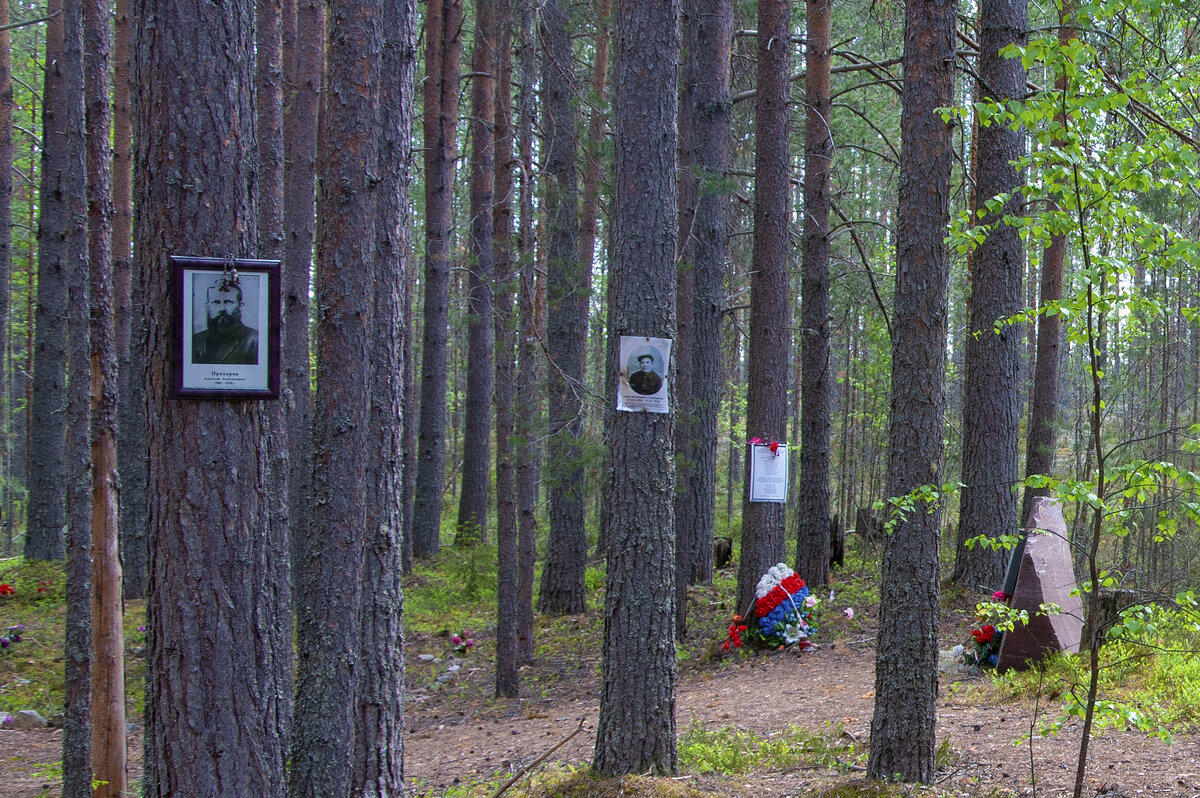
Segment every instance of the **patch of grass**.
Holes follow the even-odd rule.
[[[517,794],[524,798],[626,798],[631,795],[643,798],[711,798],[715,793],[699,790],[680,780],[635,775],[607,778],[601,778],[585,771],[552,775],[536,782],[529,789]]]
[[[414,563],[414,571],[405,581],[405,628],[416,634],[435,635],[448,630],[458,631],[463,628],[477,630],[493,624],[497,598],[496,547],[487,543],[466,547],[444,546],[434,558]]]
[[[778,770],[800,767],[825,768],[844,770],[859,755],[854,744],[840,744],[840,729],[834,727],[830,736],[814,734],[793,724],[777,734],[764,738],[752,732],[730,727],[710,730],[698,723],[692,723],[677,741],[681,769],[697,773],[740,774],[759,769]]]
[[[8,584],[16,593],[0,597],[0,635],[10,636],[9,628],[23,624],[20,641],[0,650],[0,713],[11,714],[29,708],[48,718],[61,713],[64,699],[62,645],[65,616],[65,576],[61,563],[27,562],[20,558],[0,560],[0,584]]]
[[[64,666],[62,653],[66,608],[64,567],[62,562],[27,562],[20,558],[0,560],[0,583],[10,584],[17,593],[0,599],[0,635],[6,634],[8,627],[23,623],[22,641],[0,650],[0,714],[10,714],[31,708],[50,720],[62,712],[64,699]],[[145,609],[144,600],[127,601],[124,615],[126,706],[127,718],[139,721],[144,712],[145,647]]]

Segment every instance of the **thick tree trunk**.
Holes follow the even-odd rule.
[[[284,794],[286,722],[292,649],[284,533],[273,528],[273,455],[266,414],[259,402],[178,400],[170,398],[172,353],[168,256],[174,252],[245,256],[254,253],[256,165],[253,89],[254,6],[247,0],[215,4],[193,0],[136,0],[131,13],[140,21],[135,34],[137,204],[140,209],[135,236],[145,298],[142,304],[149,341],[146,381],[149,462],[150,578],[147,606],[149,632],[144,796],[251,794],[271,798]]]
[[[408,272],[412,268],[408,226],[408,192],[412,154],[409,134],[413,111],[416,6],[414,0],[386,3],[383,8],[384,44],[380,71],[379,146],[380,180],[378,190],[373,279],[375,284],[375,321],[371,344],[371,459],[367,482],[367,540],[363,579],[362,627],[351,795],[355,798],[385,798],[403,793],[403,710],[404,678],[402,563],[403,497],[401,489],[404,385],[405,292]]]
[[[546,245],[547,292],[547,329],[549,420],[547,466],[551,475],[548,483],[550,532],[539,594],[539,610],[552,614],[575,614],[586,609],[584,583],[587,547],[581,438],[583,434],[585,359],[590,265],[578,261],[579,231],[576,159],[576,133],[571,43],[568,28],[568,8],[559,0],[549,0],[542,6],[543,78],[543,125],[546,154],[543,172],[544,202],[548,241]]]
[[[377,664],[362,661],[361,646],[381,645],[391,653],[394,618],[369,611],[372,627],[364,629],[365,586],[390,593],[378,601],[399,600],[397,577],[386,560],[394,553],[368,526],[368,518],[385,525],[393,523],[394,510],[367,506],[377,500],[375,471],[381,463],[362,456],[378,445],[372,425],[373,377],[376,240],[379,99],[383,37],[381,0],[347,0],[329,5],[326,93],[318,137],[318,214],[316,296],[321,312],[315,333],[318,379],[313,408],[313,496],[305,536],[295,548],[300,554],[295,582],[303,599],[298,603],[296,708],[290,772],[290,797],[305,798],[348,794],[354,782],[357,717],[362,713],[360,689],[376,682],[362,673]],[[395,425],[389,422],[383,449],[394,446]],[[391,396],[379,397],[389,414],[397,412]],[[386,320],[382,334],[393,333],[394,319]],[[369,548],[373,560],[370,572],[363,564]]]
[[[92,465],[91,508],[92,595],[91,602],[93,645],[91,741],[94,779],[101,783],[94,792],[95,798],[121,798],[127,791],[125,689],[124,685],[122,575],[119,551],[117,441],[118,437],[117,366],[113,310],[112,206],[111,197],[112,152],[109,141],[112,112],[110,101],[110,58],[112,46],[108,0],[87,0],[84,4],[87,143],[87,192],[90,317],[90,456]]]
[[[895,286],[891,423],[888,448],[888,496],[905,500],[923,485],[940,485],[942,478],[945,389],[945,352],[949,260],[943,243],[949,212],[952,130],[937,111],[952,102],[956,0],[907,0],[901,126],[902,137],[897,236],[897,277]],[[884,539],[879,630],[876,658],[876,695],[867,773],[872,778],[928,783],[934,776],[934,738],[940,589],[938,555],[941,506],[916,498],[916,505],[892,517],[895,527]]]
[[[31,413],[30,463],[27,528],[25,558],[35,560],[62,560],[67,476],[64,455],[67,347],[66,316],[68,308],[64,269],[64,249],[69,221],[63,187],[65,156],[65,116],[61,62],[63,43],[62,0],[50,0],[46,11],[53,17],[47,24],[46,65],[43,92],[42,182],[39,203],[37,299]]]
[[[65,322],[69,344],[67,355],[66,429],[67,563],[68,600],[64,650],[65,690],[63,732],[63,798],[91,798],[92,765],[91,724],[92,637],[91,488],[89,366],[90,362],[86,142],[83,47],[83,4],[78,0],[65,0],[63,7],[63,39],[59,69],[62,80],[63,102],[64,161],[57,164],[65,221],[62,256],[68,301]]]
[[[493,0],[477,0],[471,95],[471,128],[470,247],[472,259],[468,293],[468,365],[462,482],[455,544],[467,545],[486,540],[488,487],[491,471],[491,413],[494,378],[494,321],[492,317],[494,256],[492,239],[495,168],[494,120],[496,74],[495,17]]]
[[[830,353],[830,317],[829,216],[833,142],[831,119],[830,67],[832,58],[831,27],[832,0],[807,0],[806,99],[803,261],[801,323],[801,404],[799,481],[796,570],[813,587],[829,584],[831,511],[830,483],[833,392],[836,384]]]
[[[142,367],[145,361],[146,342],[140,315],[133,312],[134,284],[138,285],[136,296],[141,297],[140,281],[134,273],[132,258],[132,117],[130,104],[131,34],[128,0],[117,0],[113,37],[113,72],[112,95],[113,117],[112,154],[112,258],[115,319],[114,341],[118,360],[118,423],[117,450],[119,486],[119,523],[123,594],[126,599],[143,598],[147,590],[148,524],[146,498],[146,435],[145,400]]]
[[[608,526],[603,672],[594,769],[602,775],[651,772],[665,775],[676,771],[674,604],[674,470],[671,450],[673,414],[610,412],[606,437],[612,450],[604,500]],[[673,338],[675,331],[676,171],[676,73],[679,50],[678,2],[648,4],[623,3],[616,17],[616,204],[614,209],[613,260],[609,280],[608,363],[617,363],[621,335]],[[668,385],[675,375],[672,368],[666,375]]]
[[[787,258],[789,250],[789,181],[787,139],[790,54],[789,8],[786,0],[759,0],[756,114],[753,269],[751,285],[746,437],[785,442],[788,363],[790,344]],[[738,612],[745,615],[753,603],[755,587],[764,572],[784,559],[784,503],[749,502],[749,458],[745,459],[741,553],[738,575]]]
[[[495,249],[495,351],[496,468],[498,579],[495,695],[512,699],[519,696],[518,603],[518,507],[515,434],[517,331],[514,307],[516,277],[513,253],[513,177],[516,164],[512,124],[511,3],[507,0],[497,0],[495,9],[498,71],[495,87],[495,197],[493,237]]]
[[[535,82],[536,62],[532,0],[521,0],[520,86],[520,122],[517,132],[520,167],[520,222],[518,244],[518,259],[521,264],[518,289],[519,325],[517,392],[522,399],[517,408],[516,429],[520,442],[517,453],[518,545],[517,607],[518,613],[517,641],[518,657],[523,664],[532,662],[534,634],[533,599],[537,528],[537,508],[540,478],[538,434],[541,422],[542,364],[537,306],[537,265],[535,261],[533,161],[533,122],[535,111]]]
[[[1024,247],[1017,227],[1003,222],[1004,215],[1019,215],[1024,201],[1018,190],[1022,179],[1013,164],[1024,154],[1024,132],[1000,123],[979,127],[976,190],[982,205],[1003,192],[1013,195],[999,213],[987,213],[979,223],[991,228],[976,251],[971,279],[970,320],[966,343],[966,366],[963,414],[962,488],[953,583],[966,587],[993,590],[1000,587],[1007,558],[1003,549],[966,543],[982,536],[994,539],[1015,533],[1019,525],[1017,500],[1019,429],[1021,406],[1020,359],[1023,328],[1005,322],[1023,306]],[[981,5],[979,76],[981,99],[1003,103],[1025,95],[1026,74],[1019,59],[1002,57],[1000,50],[1011,45],[1024,46],[1028,26],[1025,0],[985,0]]]
[[[450,262],[454,153],[461,42],[462,0],[430,0],[427,5],[425,24],[424,137],[425,215],[426,232],[424,306],[418,460],[413,513],[413,553],[416,558],[431,558],[440,548],[440,525],[446,452],[445,444]]]

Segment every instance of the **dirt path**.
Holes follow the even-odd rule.
[[[873,707],[873,650],[867,642],[735,662],[711,670],[684,672],[678,688],[677,720],[680,731],[694,721],[713,729],[728,726],[769,735],[795,723],[817,733],[830,733],[839,723],[843,735],[865,753]],[[568,736],[583,718],[587,729],[554,754],[554,760],[577,764],[591,760],[597,710],[595,679],[590,686],[579,685],[569,695],[522,700],[514,705],[488,701],[450,702],[435,696],[409,704],[410,734],[406,741],[407,773],[426,795],[439,795],[449,786],[483,781],[532,761],[557,742]],[[949,754],[958,761],[941,772],[938,786],[959,795],[1008,795],[1071,796],[1079,738],[1078,725],[1067,726],[1058,737],[1032,738],[1032,771],[1036,776],[1036,794],[1031,783],[1031,744],[1014,745],[1018,737],[1028,736],[1034,708],[1022,704],[982,705],[977,695],[990,689],[983,676],[968,674],[942,674],[938,711],[939,740],[949,739]],[[1107,735],[1092,741],[1085,796],[1200,796],[1200,743],[1192,736],[1177,737],[1173,746],[1134,732]],[[728,796],[807,795],[815,788],[862,777],[856,769],[850,775],[812,772],[760,773],[715,783],[700,778],[696,782]],[[464,678],[485,679],[491,675],[482,667]]]

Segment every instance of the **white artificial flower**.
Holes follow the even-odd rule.
[[[808,636],[807,629],[801,620],[792,624],[785,625],[783,637],[786,643],[790,645]]]
[[[813,595],[809,595],[805,600],[805,605],[808,607],[815,607],[819,600]]]

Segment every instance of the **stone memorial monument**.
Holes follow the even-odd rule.
[[[1029,611],[1029,624],[1017,626],[1004,635],[996,667],[1001,673],[1009,669],[1025,669],[1055,651],[1079,652],[1084,619],[1082,599],[1079,595],[1072,595],[1076,585],[1067,533],[1061,505],[1055,498],[1037,498],[1026,522],[1025,545],[1014,550],[1014,558],[1020,558],[1013,566],[1019,565],[1009,603],[1012,608]],[[1040,611],[1041,604],[1054,604],[1061,608],[1061,612],[1049,614]]]

